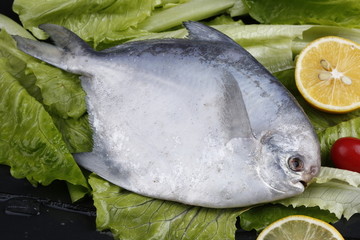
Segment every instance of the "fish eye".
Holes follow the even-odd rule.
[[[302,171],[304,168],[304,164],[303,160],[298,157],[290,157],[288,160],[288,164],[291,170],[292,170],[296,172]]]

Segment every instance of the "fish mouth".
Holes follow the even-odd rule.
[[[319,173],[319,169],[321,168],[314,166],[312,166],[309,171],[306,172],[302,174],[301,179],[299,179],[299,183],[301,183],[303,185],[304,189],[312,182],[314,177],[316,177]]]
[[[304,190],[306,188],[308,184],[307,183],[307,182],[300,180],[302,181],[298,181],[304,186]]]
[[[293,181],[292,184],[296,192],[300,192],[299,193],[304,191],[308,185],[308,183],[306,181],[298,179],[298,180]]]

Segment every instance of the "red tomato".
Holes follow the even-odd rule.
[[[360,139],[352,137],[342,137],[344,138],[339,138],[333,145],[330,152],[331,158],[334,164],[337,168],[353,171],[358,172],[360,173]]]

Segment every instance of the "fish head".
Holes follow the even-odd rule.
[[[320,152],[320,146],[316,134],[312,131],[278,131],[276,132],[267,132],[261,139],[261,151],[259,170],[259,175],[272,191],[274,195],[278,195],[279,198],[290,197],[302,193],[310,181],[319,174],[321,165]]]

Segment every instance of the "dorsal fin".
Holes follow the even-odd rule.
[[[93,51],[93,49],[87,44],[81,38],[71,31],[64,27],[59,25],[51,24],[42,24],[38,26],[40,27],[39,28],[46,32],[51,38],[54,41],[55,45],[76,55],[82,55],[85,53],[83,52]]]
[[[229,43],[238,45],[236,42],[226,35],[219,31],[215,29],[198,22],[190,21],[188,21],[183,23],[183,24],[188,31],[189,32],[188,37],[189,39],[198,40],[214,41],[227,42]]]

